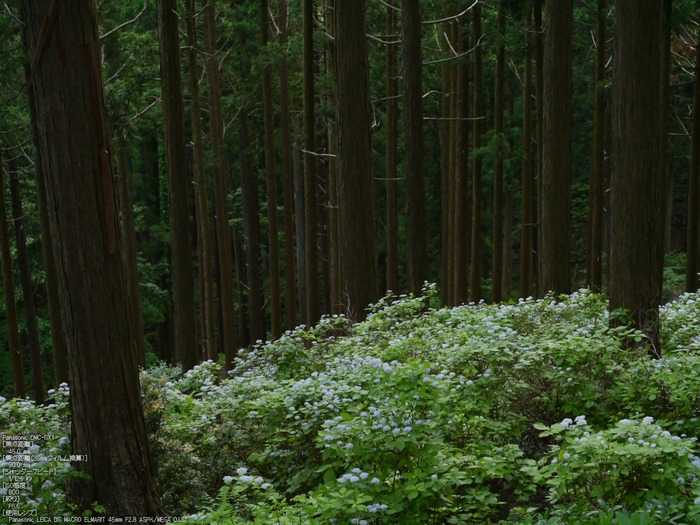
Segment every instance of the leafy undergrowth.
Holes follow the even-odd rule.
[[[223,381],[219,364],[206,362],[185,373],[163,365],[141,374],[145,413],[164,506],[172,516],[187,516],[188,523],[328,524],[530,523],[555,524],[700,523],[700,376],[700,319],[697,294],[686,294],[662,309],[663,358],[651,360],[646,349],[634,347],[642,335],[625,327],[609,328],[606,298],[583,290],[565,297],[497,305],[474,304],[452,309],[429,309],[435,287],[427,286],[424,297],[387,297],[374,306],[367,321],[353,326],[341,316],[324,318],[317,327],[287,332],[279,341],[240,351],[235,367]],[[51,433],[57,437],[45,447],[67,450],[67,389],[59,390],[51,407],[35,409],[30,402],[13,400],[0,405],[0,426],[14,432]],[[56,464],[59,474],[46,479],[37,474],[30,490],[20,491],[22,505],[41,509],[39,515],[70,513],[62,501],[62,486],[71,470],[64,464]]]

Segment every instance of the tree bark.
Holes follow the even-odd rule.
[[[342,313],[342,299],[341,292],[342,286],[340,261],[338,199],[337,134],[335,115],[327,121],[328,146],[329,160],[329,200],[330,206],[329,215],[330,237],[331,306],[330,313],[336,315]],[[327,70],[330,77],[334,80],[336,73],[335,50],[335,43],[330,42],[326,56],[327,60]],[[335,17],[334,12],[334,0],[330,0],[326,15],[327,19],[326,30],[334,36]],[[328,91],[328,102],[330,107],[336,107],[334,89]]]
[[[62,321],[66,333],[71,391],[72,453],[87,456],[87,461],[75,463],[76,469],[90,476],[71,478],[66,497],[82,509],[99,500],[109,516],[162,516],[149,454],[147,433],[142,408],[136,356],[136,336],[129,311],[128,286],[124,265],[113,175],[102,77],[98,52],[99,45],[95,3],[91,1],[57,2],[35,0],[22,2],[28,52],[33,56],[49,30],[54,36],[43,50],[28,88],[32,90],[36,108],[34,121],[37,157],[46,175],[47,199],[54,254],[58,269]]]
[[[473,211],[471,248],[470,289],[470,301],[478,303],[482,297],[481,277],[482,273],[482,201],[482,162],[479,155],[474,159],[473,170],[472,203]],[[477,152],[482,146],[482,134],[483,130],[482,119],[482,80],[483,64],[482,48],[479,44],[482,35],[481,20],[481,5],[479,4],[473,9],[473,24],[475,45],[474,100],[473,148]]]
[[[453,97],[452,80],[452,60],[442,64],[442,96],[440,100],[440,113],[443,120],[440,123],[440,137],[441,199],[441,302],[443,306],[453,306],[453,299],[454,257],[453,253],[454,215],[454,192],[452,186],[452,165],[450,161],[451,150],[451,110]],[[451,34],[451,22],[442,22],[442,34],[439,40],[441,49],[445,55],[450,52]],[[450,10],[448,0],[443,0],[443,16],[449,16]],[[387,9],[387,17],[393,11],[392,9]],[[387,119],[389,113],[387,108]]]
[[[596,292],[602,292],[602,263],[603,211],[603,183],[605,166],[604,162],[605,120],[605,85],[606,29],[606,0],[598,0],[596,51],[596,81],[595,94],[592,175],[591,188],[592,186],[590,209],[590,248],[589,257],[590,275],[588,279],[590,288]]]
[[[297,210],[296,231],[297,255],[297,266],[299,270],[299,289],[305,291],[299,295],[300,309],[302,321],[305,321],[307,313],[306,258],[306,241],[305,190],[304,178],[305,174],[301,159],[302,156],[298,146],[295,144],[292,151],[294,187],[294,194],[295,210]]]
[[[115,151],[117,158],[117,167],[120,213],[122,221],[123,236],[122,240],[124,247],[123,253],[125,266],[128,270],[127,276],[130,305],[130,312],[132,316],[132,321],[136,335],[137,361],[142,368],[146,368],[144,331],[139,284],[135,231],[133,211],[132,184],[126,151],[126,141],[123,130],[119,130],[116,135]]]
[[[416,295],[420,294],[423,286],[428,277],[426,189],[424,163],[424,139],[423,128],[421,23],[420,0],[402,0],[403,57],[404,79],[404,130],[405,152],[405,181],[406,201],[408,269],[409,291]]]
[[[316,186],[315,129],[315,110],[313,27],[313,0],[303,0],[303,82],[304,118],[304,191],[305,213],[305,256],[306,302],[305,323],[308,328],[315,325],[319,318],[318,261],[317,232],[317,212],[316,208],[317,196]]]
[[[453,281],[453,296],[454,306],[468,301],[468,284],[469,270],[468,263],[470,238],[468,224],[468,217],[470,209],[469,188],[469,123],[465,120],[469,115],[469,72],[467,62],[457,62],[453,68],[455,106],[453,114],[454,148],[454,166],[453,170],[454,194],[452,207],[454,216],[453,233],[454,274]],[[460,21],[454,24],[454,41],[459,54],[467,52],[468,39],[462,35],[464,24]]]
[[[14,280],[11,257],[10,240],[8,228],[8,216],[6,206],[5,184],[4,177],[5,170],[0,149],[0,255],[2,262],[3,289],[5,302],[5,313],[8,337],[8,344],[11,357],[13,380],[14,396],[18,398],[25,398],[25,388],[23,362],[19,335],[18,314],[15,296]]]
[[[45,397],[42,369],[41,347],[36,312],[27,244],[23,218],[22,202],[19,185],[18,170],[16,162],[10,160],[10,186],[13,221],[15,233],[18,265],[23,296],[23,304],[25,315],[25,322],[27,330],[27,340],[32,372],[32,387],[34,399],[37,405],[44,403]]]
[[[289,67],[286,54],[288,42],[288,8],[286,0],[279,0],[279,18],[281,56],[279,64],[280,88],[280,123],[282,154],[282,166],[284,205],[285,260],[286,299],[287,313],[287,328],[292,331],[297,325],[298,316],[295,262],[294,209],[291,134],[289,71]]]
[[[537,297],[543,297],[545,292],[540,288],[539,277],[541,270],[542,225],[542,190],[543,168],[544,94],[544,28],[542,20],[542,8],[543,0],[534,0],[535,50],[536,103],[536,133],[537,151],[536,174],[537,188],[535,200],[536,234],[533,240],[536,244],[533,254],[533,267],[535,274],[535,281],[537,288]]]
[[[611,312],[619,308],[627,309],[635,325],[646,333],[653,355],[660,352],[658,336],[659,324],[658,309],[661,299],[660,273],[662,269],[660,262],[659,210],[662,198],[660,173],[663,168],[663,140],[661,78],[660,74],[663,11],[661,2],[639,3],[633,0],[617,0],[615,10],[615,26],[613,72],[613,145],[612,213],[609,294]]]
[[[398,290],[398,229],[397,186],[398,122],[398,103],[397,56],[395,44],[387,44],[386,49],[386,89],[387,105],[386,170],[387,228],[387,289],[397,294]],[[386,12],[387,34],[392,39],[396,29],[396,13],[393,0],[388,0],[389,5]]]
[[[694,88],[690,169],[688,187],[688,207],[686,253],[686,269],[685,292],[695,293],[698,289],[698,253],[700,249],[699,239],[700,223],[700,34],[696,46],[696,52],[695,75],[693,84]]]
[[[540,247],[541,261],[539,279],[541,291],[567,295],[571,290],[571,219],[570,215],[572,164],[571,148],[572,132],[572,53],[573,31],[573,0],[547,0],[547,15],[544,62],[543,157],[541,207],[542,243]]]
[[[211,357],[210,351],[217,348],[216,335],[215,290],[213,274],[213,255],[208,193],[208,186],[204,158],[204,146],[199,89],[199,70],[197,56],[197,34],[194,16],[195,8],[195,0],[186,0],[187,14],[187,29],[189,45],[188,56],[189,61],[192,125],[192,133],[194,149],[194,159],[196,214],[198,226],[199,244],[201,248],[201,257],[199,262],[202,276],[200,284],[200,304],[201,314],[204,318],[203,343],[203,348],[206,352],[207,358]]]
[[[366,0],[335,0],[336,87],[336,120],[338,128],[338,196],[340,239],[340,256],[342,268],[343,299],[349,319],[360,321],[365,319],[367,305],[378,300],[378,285],[371,130],[371,115],[369,93],[369,74],[366,39]]]
[[[233,291],[233,261],[231,249],[231,232],[227,202],[228,188],[226,177],[226,165],[224,153],[223,126],[219,72],[219,62],[216,56],[216,27],[215,6],[213,0],[205,7],[205,38],[208,54],[206,65],[209,89],[210,134],[215,161],[214,170],[216,228],[220,271],[219,294],[221,303],[223,327],[223,348],[225,356],[225,367],[227,371],[232,368],[238,345],[237,339],[235,309]],[[210,359],[217,359],[216,355],[212,356],[210,351]]]
[[[173,288],[173,342],[176,362],[180,363],[186,371],[195,366],[198,360],[195,339],[194,285],[192,272],[193,264],[189,226],[190,216],[189,209],[187,163],[185,145],[184,118],[177,8],[175,0],[158,0],[158,32],[160,55],[160,70],[163,102],[164,138],[166,154],[166,169],[168,174],[169,216],[172,284]]]
[[[258,186],[256,178],[249,159],[249,141],[247,133],[247,122],[244,118],[239,131],[239,147],[241,158],[241,184],[244,225],[246,264],[246,270],[248,286],[248,302],[250,322],[251,341],[265,341],[265,329],[262,299],[261,271],[259,262],[260,232],[259,206],[257,190]]]
[[[278,339],[282,333],[281,310],[280,272],[280,256],[278,232],[278,214],[274,127],[274,118],[272,100],[272,77],[270,65],[264,65],[263,70],[263,105],[265,136],[265,155],[268,223],[269,265],[271,326],[272,339]],[[262,48],[266,47],[269,41],[269,4],[268,0],[261,0],[261,32]]]
[[[533,29],[532,22],[532,1],[528,0],[526,8],[526,17],[524,83],[523,137],[523,151],[524,155],[522,173],[522,210],[521,229],[519,294],[521,298],[531,297],[531,283],[530,279],[532,258],[533,240],[536,219],[533,212],[533,192],[534,186],[532,144],[532,41],[530,33]]]
[[[501,10],[498,15],[498,33],[496,75],[495,98],[495,130],[497,148],[495,152],[494,179],[493,257],[492,278],[492,302],[497,303],[502,300],[503,274],[503,263],[504,244],[503,240],[504,226],[503,194],[504,190],[504,162],[503,158],[505,153],[504,136],[504,95],[505,55],[505,42],[506,22],[504,14]]]

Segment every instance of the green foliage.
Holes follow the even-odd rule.
[[[663,334],[664,357],[652,361],[643,350],[628,350],[627,341],[644,335],[624,326],[610,328],[606,297],[582,290],[571,295],[499,305],[473,304],[451,309],[435,309],[436,287],[429,284],[421,297],[389,295],[376,303],[366,321],[352,326],[343,316],[324,317],[316,328],[289,330],[277,341],[257,344],[250,350],[241,350],[228,377],[222,378],[221,364],[207,361],[185,372],[161,362],[141,373],[142,397],[152,456],[166,511],[194,523],[412,524],[429,523],[579,523],[584,524],[695,523],[700,515],[700,462],[696,438],[700,433],[700,355],[686,345],[700,334],[692,313],[698,294],[686,294],[661,310],[662,322],[677,328]],[[63,446],[68,442],[66,387],[53,394],[63,400],[49,408],[35,408],[30,401],[13,400],[0,405],[0,424],[16,433],[37,429],[52,433]],[[65,463],[50,497],[37,488],[23,492],[22,505],[50,505],[59,513],[73,512],[63,501],[62,489],[71,469]]]

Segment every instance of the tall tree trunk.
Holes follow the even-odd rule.
[[[195,338],[194,286],[192,273],[193,263],[189,225],[190,219],[188,189],[187,163],[185,145],[184,118],[177,8],[175,0],[158,0],[158,31],[160,55],[160,70],[163,105],[164,137],[168,178],[171,267],[173,294],[173,342],[175,354],[175,360],[188,370],[195,366],[198,360]]]
[[[532,42],[531,33],[533,29],[532,22],[532,1],[528,0],[526,8],[526,18],[524,80],[523,140],[522,199],[521,235],[520,256],[520,269],[519,294],[522,299],[531,296],[531,283],[530,279],[532,258],[533,238],[536,219],[533,212],[533,192],[534,186],[532,146]]]
[[[661,83],[661,121],[663,129],[662,156],[664,161],[661,170],[662,177],[661,186],[661,196],[658,221],[659,227],[659,265],[661,269],[658,274],[659,288],[663,293],[663,272],[666,249],[666,226],[667,216],[670,216],[672,203],[667,197],[670,188],[672,192],[673,174],[671,169],[670,138],[669,134],[670,86],[672,21],[673,0],[663,0],[663,13],[661,51],[662,63],[661,72],[662,76]]]
[[[512,250],[512,237],[513,215],[513,190],[508,190],[504,196],[504,232],[503,255],[503,265],[502,296],[502,300],[507,301],[511,298],[511,288],[512,274],[511,270]]]
[[[420,0],[402,0],[403,59],[404,77],[404,130],[405,152],[405,179],[407,230],[408,271],[409,289],[411,293],[419,295],[428,276],[427,230],[426,191],[424,163],[424,149],[422,91],[422,64]]]
[[[306,262],[306,233],[305,198],[304,177],[305,175],[301,160],[301,153],[298,146],[295,144],[292,151],[294,187],[294,194],[295,210],[297,210],[296,231],[297,253],[297,266],[299,270],[299,289],[305,291],[299,295],[302,322],[306,319],[307,312]]]
[[[214,170],[216,230],[218,241],[218,250],[220,271],[219,294],[221,303],[223,327],[223,349],[225,356],[225,370],[231,370],[238,347],[233,289],[233,276],[234,270],[231,249],[231,232],[227,201],[228,189],[223,138],[223,119],[221,101],[219,71],[219,62],[215,55],[217,50],[216,39],[216,25],[215,6],[213,0],[205,6],[205,40],[208,54],[206,65],[209,88],[210,133],[215,162]],[[210,350],[210,359],[217,360],[217,356]]]
[[[315,127],[315,109],[313,29],[314,25],[313,14],[313,0],[303,0],[303,82],[304,116],[304,191],[305,213],[305,256],[306,302],[305,323],[308,328],[315,325],[319,318],[318,267],[316,188]]]
[[[58,269],[62,320],[66,335],[71,392],[72,454],[87,456],[87,461],[77,462],[74,466],[87,476],[71,477],[66,497],[83,509],[98,500],[110,516],[162,516],[150,460],[146,427],[142,410],[134,327],[129,312],[128,284],[121,249],[121,240],[112,168],[103,83],[98,52],[99,45],[95,3],[87,0],[62,3],[36,0],[22,2],[28,52],[33,57],[50,31],[54,36],[43,50],[28,88],[32,90],[36,108],[34,137],[39,141],[36,150],[46,178],[47,199],[54,253]]]
[[[366,307],[378,299],[378,285],[371,130],[371,117],[369,93],[369,73],[366,38],[366,0],[335,0],[336,89],[336,120],[339,132],[338,141],[338,194],[340,237],[340,256],[342,267],[343,298],[348,316],[359,321],[366,319]]]
[[[119,130],[116,135],[115,151],[117,158],[117,164],[120,214],[122,221],[122,240],[124,247],[123,255],[125,267],[128,268],[127,276],[130,305],[130,311],[136,336],[137,360],[142,369],[146,367],[144,329],[139,284],[135,231],[133,209],[132,186],[131,175],[128,164],[126,141],[123,130]]]
[[[263,68],[263,105],[265,136],[265,156],[267,200],[269,257],[270,265],[269,269],[271,325],[272,339],[278,339],[282,332],[281,307],[280,274],[280,256],[278,232],[278,214],[274,127],[274,119],[272,99],[272,75],[270,66],[266,64]],[[262,48],[266,47],[269,41],[269,4],[268,0],[261,0],[261,32]]]
[[[43,382],[41,351],[38,323],[36,312],[27,244],[23,218],[22,203],[20,192],[17,165],[15,161],[10,161],[10,182],[11,200],[16,241],[17,257],[23,296],[23,305],[25,313],[25,322],[27,330],[27,340],[32,372],[32,386],[34,399],[37,404],[44,404],[45,394]]]
[[[387,290],[398,293],[398,229],[397,186],[398,122],[398,101],[397,58],[396,45],[391,43],[386,46],[386,89],[387,105],[386,170],[387,228]],[[396,29],[396,12],[392,0],[388,0],[388,5],[386,14],[387,28],[387,35],[393,40]]]
[[[685,292],[695,293],[698,289],[698,253],[700,249],[699,233],[700,225],[700,33],[696,45],[696,54],[695,75],[693,84],[694,90],[692,125],[692,135],[690,168],[688,188],[688,213],[686,251],[686,269]]]
[[[452,207],[454,219],[453,232],[454,273],[453,282],[453,297],[454,305],[462,304],[468,300],[468,279],[469,233],[467,219],[470,209],[468,189],[469,185],[469,158],[468,154],[469,126],[467,119],[469,114],[469,75],[467,63],[456,63],[453,68],[455,107],[452,119],[454,134],[454,194]],[[466,53],[469,39],[462,35],[463,25],[461,21],[454,24],[454,41],[459,53]]]
[[[557,294],[568,294],[571,290],[571,254],[570,223],[572,158],[571,153],[572,125],[572,54],[573,32],[573,0],[547,0],[547,14],[544,63],[543,169],[542,174],[541,212],[542,242],[540,247],[541,261],[541,271],[539,275],[540,289],[546,292],[551,291]]]
[[[15,296],[14,279],[11,259],[10,240],[8,228],[8,218],[6,200],[4,175],[5,171],[0,149],[0,255],[2,262],[3,289],[5,302],[5,311],[8,339],[8,344],[11,357],[13,379],[14,397],[25,398],[25,389],[23,361],[20,343],[18,321],[18,314]]]
[[[334,115],[327,122],[328,143],[329,163],[329,196],[330,208],[329,213],[330,235],[331,306],[330,312],[335,315],[342,313],[342,300],[341,291],[342,287],[341,276],[339,238],[338,193],[337,186],[338,180],[337,155],[337,127]],[[334,79],[336,74],[335,49],[335,43],[330,42],[326,56],[327,62],[327,70],[330,77]],[[334,0],[330,0],[326,15],[327,19],[326,30],[333,36],[335,23],[334,12]],[[330,107],[336,107],[334,89],[328,91],[328,102]]]
[[[452,270],[450,293],[451,305],[458,305],[461,301],[461,295],[456,288],[463,289],[464,278],[469,279],[462,271],[460,262],[463,255],[463,247],[462,232],[459,228],[461,217],[465,212],[465,208],[460,208],[457,189],[458,177],[458,169],[461,170],[461,163],[458,167],[458,113],[464,100],[460,100],[460,81],[459,74],[461,69],[454,61],[450,61],[450,93],[448,118],[449,132],[449,189],[451,197],[448,207],[452,218],[450,237],[452,256],[451,266]],[[453,48],[459,49],[458,41],[459,37],[457,22],[453,20],[449,22],[446,37],[450,39],[449,48],[451,53]]]
[[[202,277],[200,284],[200,307],[204,322],[204,329],[202,335],[204,342],[203,347],[207,353],[207,359],[211,356],[210,350],[217,348],[216,337],[215,290],[213,274],[213,256],[207,180],[204,159],[204,147],[199,90],[199,70],[197,56],[197,34],[194,16],[195,8],[195,0],[186,0],[187,12],[187,29],[189,45],[188,56],[189,60],[192,126],[192,133],[194,148],[194,158],[196,213],[201,251],[200,265]]]
[[[482,297],[481,277],[482,273],[482,202],[482,162],[479,155],[474,160],[473,170],[472,203],[473,211],[471,249],[470,288],[470,301],[478,303]],[[474,41],[476,46],[474,53],[475,59],[474,86],[474,102],[473,147],[477,152],[482,146],[482,134],[483,130],[482,117],[482,80],[483,64],[482,49],[479,43],[482,35],[481,20],[481,6],[479,3],[473,10]]]
[[[281,133],[283,190],[284,198],[285,265],[287,328],[293,330],[297,325],[297,297],[295,264],[294,207],[292,163],[290,107],[289,68],[286,54],[288,42],[288,9],[286,0],[279,0],[279,16],[281,57],[279,65],[280,85],[280,129]]]
[[[239,144],[241,168],[241,184],[244,225],[245,248],[247,268],[248,296],[248,302],[250,321],[251,341],[265,340],[265,333],[264,314],[262,302],[262,296],[261,273],[259,259],[260,235],[261,237],[260,227],[258,195],[258,185],[254,171],[251,166],[249,158],[249,143],[247,127],[247,121],[243,119],[239,132]]]
[[[450,162],[451,146],[451,110],[453,97],[452,88],[452,61],[446,61],[442,67],[442,96],[440,100],[440,112],[442,120],[440,124],[440,136],[441,158],[440,162],[441,172],[441,300],[442,306],[452,306],[454,267],[453,243],[454,225],[454,192],[451,184],[452,180],[452,166]],[[443,22],[439,48],[447,55],[450,51],[451,35],[451,22]],[[450,10],[449,0],[443,0],[443,16],[449,16]],[[387,9],[387,17],[393,10]],[[389,128],[387,128],[387,145],[389,134]],[[387,108],[387,119],[390,113]]]
[[[658,308],[661,300],[660,273],[662,269],[660,262],[659,208],[661,204],[661,171],[663,167],[663,145],[665,128],[662,124],[661,93],[662,74],[660,73],[663,11],[661,2],[640,3],[633,0],[617,0],[615,10],[615,28],[613,70],[613,149],[612,212],[609,295],[611,312],[619,308],[627,309],[635,325],[646,333],[654,354],[660,353],[658,336]]]
[[[589,285],[594,292],[602,292],[602,272],[603,200],[604,195],[603,184],[605,166],[604,162],[605,120],[605,85],[606,27],[607,14],[606,9],[606,0],[598,0],[596,51],[596,77],[595,98],[592,172],[590,214],[590,250],[588,258],[590,268]]]
[[[39,214],[42,242],[42,252],[44,263],[46,289],[51,329],[55,383],[57,387],[68,382],[68,375],[67,354],[65,336],[61,320],[60,303],[58,292],[57,272],[56,263],[53,254],[48,212],[46,198],[46,187],[45,176],[39,162],[34,164],[37,189],[37,206],[39,210]],[[28,102],[31,120],[35,120],[35,109],[32,90],[28,90]],[[34,143],[38,145],[38,138],[32,137]],[[0,216],[0,220],[4,220],[4,216]]]
[[[503,253],[504,249],[503,238],[504,229],[503,192],[504,162],[503,158],[505,153],[504,136],[504,85],[505,63],[505,42],[506,22],[504,13],[500,11],[498,15],[498,33],[496,75],[495,104],[495,130],[497,145],[494,169],[493,246],[492,291],[492,302],[497,303],[502,300],[503,273]]]
[[[542,12],[543,0],[534,0],[534,25],[536,33],[535,38],[535,66],[536,88],[536,132],[537,150],[536,177],[537,185],[535,214],[536,218],[536,235],[534,239],[537,247],[533,251],[535,278],[537,289],[537,297],[543,297],[546,292],[541,289],[539,278],[541,271],[542,223],[542,198],[544,126],[543,122],[544,118],[544,30]]]

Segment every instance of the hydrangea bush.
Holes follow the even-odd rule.
[[[569,296],[522,300],[501,305],[471,304],[451,309],[435,308],[436,287],[427,284],[423,296],[388,296],[374,305],[365,323],[353,324],[342,316],[324,317],[315,328],[300,326],[273,343],[260,341],[237,355],[234,369],[225,375],[219,363],[207,361],[186,372],[162,364],[141,373],[144,411],[164,506],[171,515],[186,516],[189,523],[327,524],[520,523],[620,523],[639,512],[661,521],[661,507],[692,524],[700,513],[700,451],[696,441],[700,433],[700,363],[697,294],[686,294],[662,309],[663,358],[651,361],[645,348],[634,347],[643,335],[626,327],[609,328],[606,297],[582,290]],[[54,394],[55,404],[37,408],[30,401],[14,400],[0,404],[0,427],[18,433],[46,427],[57,439],[45,446],[69,448],[67,387]],[[62,488],[72,469],[58,464],[50,495],[40,477],[23,493],[22,505],[49,505],[56,516],[73,511],[62,503]]]

